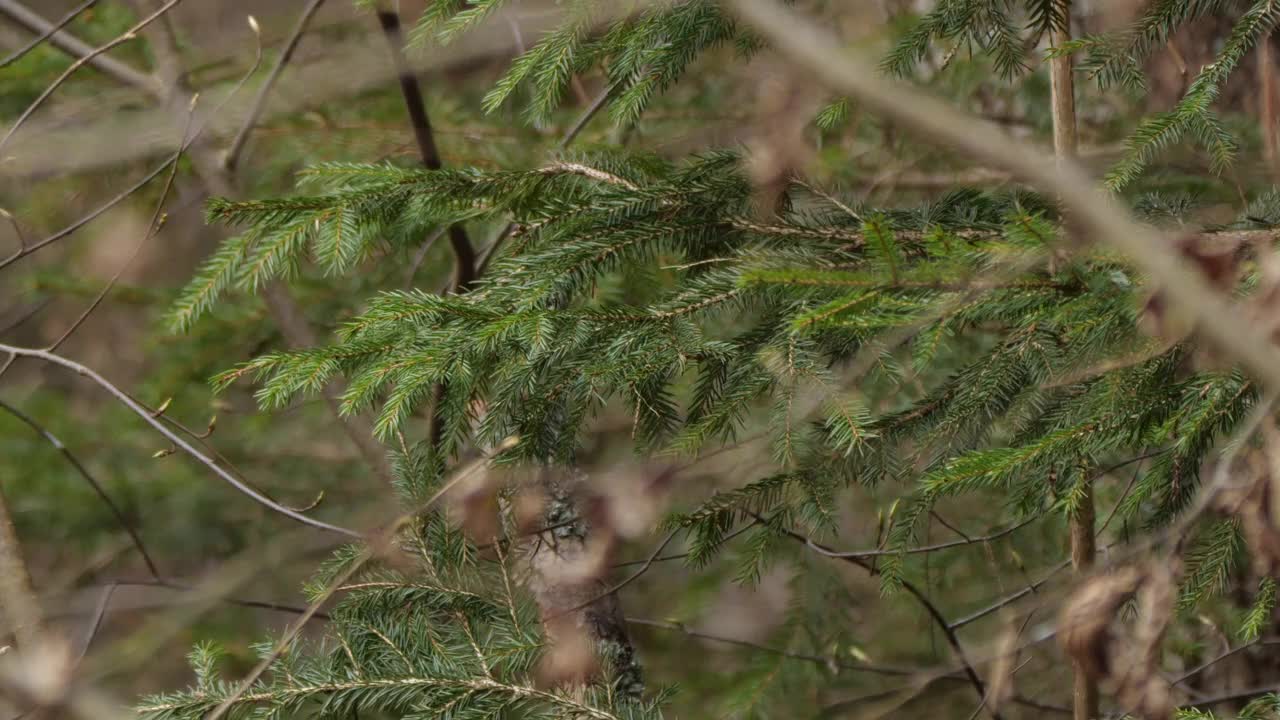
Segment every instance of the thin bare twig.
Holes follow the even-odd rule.
[[[187,130],[183,129],[179,146],[166,160],[129,187],[98,207],[58,231],[33,243],[23,242],[17,251],[0,261],[0,270],[17,261],[70,235],[125,200],[144,187],[166,170],[175,167],[185,152],[192,147],[230,100],[237,95],[257,69],[261,59],[261,44],[259,41],[254,62],[225,96],[217,104],[203,123],[188,135]],[[193,94],[188,100],[188,108],[193,107],[196,98]],[[187,123],[191,118],[191,110],[188,110]]]
[[[899,667],[858,663],[849,663],[832,656],[822,656],[795,652],[779,648],[762,645],[739,639],[712,634],[693,629],[683,623],[631,617],[626,617],[626,623],[678,632],[689,637],[727,645],[732,645],[800,661],[808,662],[828,668],[836,668],[850,671],[892,676],[911,676],[930,673],[927,669]],[[956,672],[942,677],[947,677],[964,680],[960,673]]]
[[[85,657],[100,629],[111,599],[120,583],[110,582],[104,588],[91,620],[80,649],[76,662],[77,666]]]
[[[28,307],[11,320],[0,326],[0,336],[16,329],[32,319],[52,302],[52,298],[45,298],[40,301]]]
[[[680,527],[668,533],[664,540],[658,544],[642,564],[640,568],[624,579],[600,592],[596,595],[585,601],[559,611],[545,619],[544,622],[552,620],[586,608],[607,597],[616,593],[630,584],[646,573],[653,565],[662,552],[675,538],[680,533]]]
[[[925,554],[952,548],[987,542],[1002,538],[1028,525],[1043,516],[1033,516],[1003,530],[988,535],[899,550],[874,549],[853,551],[831,551],[811,543],[810,548],[823,555],[834,558],[870,558],[903,554]]]
[[[49,45],[74,58],[86,58],[89,65],[119,82],[144,91],[155,96],[162,92],[162,87],[151,77],[122,62],[101,54],[95,54],[94,48],[61,29],[94,2],[86,3],[62,19],[60,23],[52,23],[16,0],[0,0],[0,14],[32,32],[40,34],[36,42],[48,40]]]
[[[311,518],[266,497],[232,475],[177,434],[169,429],[126,393],[92,369],[62,356],[44,350],[0,344],[0,351],[11,355],[35,358],[63,367],[90,379],[141,418],[177,447],[204,465],[232,487],[264,506],[303,524],[354,538],[363,538],[363,534],[353,530]]]
[[[253,130],[265,109],[268,99],[284,69],[291,59],[313,17],[325,0],[312,0],[301,13],[276,63],[272,68],[260,87],[242,125],[235,135],[222,159],[222,168],[232,172],[236,169],[242,152]]]
[[[612,88],[605,88],[593,101],[577,119],[557,144],[557,152],[564,152],[571,145],[590,122],[605,106],[612,92]],[[477,276],[483,276],[497,252],[505,241],[512,235],[516,226],[514,222],[508,222],[499,232],[483,251],[479,260],[477,270]]]
[[[146,565],[153,578],[160,579],[159,570],[137,531],[121,509],[97,480],[61,440],[40,423],[16,407],[0,399],[0,409],[4,410],[28,426],[58,451],[94,491],[107,507],[120,527],[129,535],[132,543]]]
[[[172,190],[179,166],[178,161],[170,165],[170,172],[163,187],[154,212],[146,231],[133,248],[128,256],[96,296],[75,321],[47,349],[51,351],[56,351],[88,318],[99,306],[115,286],[127,268],[131,265],[147,242],[157,234],[165,223],[166,218],[164,207]],[[189,108],[186,121],[180,137],[179,147],[185,147],[192,117],[195,109],[198,96],[193,96]]]
[[[986,702],[986,686],[967,657],[953,626],[930,599],[911,582],[903,579],[900,586],[918,602],[930,617],[935,626],[942,632],[958,661],[962,666],[965,675],[993,720],[1002,720],[1002,714]],[[810,538],[794,530],[784,528],[779,531],[791,539],[802,543],[807,547],[824,555],[828,555],[832,550],[815,542]],[[879,574],[879,568],[859,557],[832,557],[853,564],[874,576]],[[766,522],[763,517],[753,514],[760,523]]]

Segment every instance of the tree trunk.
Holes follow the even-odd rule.
[[[535,535],[524,545],[527,576],[523,579],[538,604],[550,647],[544,673],[549,681],[559,684],[585,681],[594,672],[597,659],[609,666],[618,695],[638,700],[644,689],[642,669],[634,650],[617,597],[608,584],[607,573],[613,532],[588,512],[589,503],[582,492],[583,474],[549,468],[543,470],[538,484],[545,502],[539,527],[550,528]]]

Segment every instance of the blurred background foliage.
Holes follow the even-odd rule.
[[[206,380],[245,359],[286,345],[259,298],[235,294],[185,336],[171,335],[159,321],[194,268],[222,239],[223,230],[202,223],[205,188],[184,159],[169,203],[167,224],[128,267],[104,304],[63,348],[65,352],[198,432],[214,428],[206,441],[255,484],[287,504],[335,521],[370,517],[391,498],[318,399],[299,401],[277,412],[259,411],[246,386],[214,396]],[[627,589],[630,614],[689,625],[635,628],[646,665],[657,683],[679,683],[673,717],[788,715],[786,708],[808,706],[814,671],[838,675],[822,661],[690,638],[680,627],[780,647],[817,616],[826,625],[812,636],[842,638],[827,649],[831,657],[925,666],[946,657],[945,642],[912,603],[880,600],[877,581],[794,547],[753,587],[732,582],[740,564],[731,551],[700,573],[667,563]],[[164,574],[194,583],[236,558],[278,541],[291,526],[227,488],[82,378],[20,359],[0,380],[0,397],[40,422],[83,462],[140,530]],[[318,15],[291,68],[345,57],[369,59],[382,76],[361,78],[357,93],[332,93],[282,81],[288,108],[268,113],[254,132],[237,180],[243,198],[290,195],[296,170],[318,161],[413,161],[417,153],[372,15],[335,0]],[[40,592],[71,633],[81,632],[104,582],[148,577],[111,513],[63,456],[16,417],[0,412],[0,477]],[[58,157],[55,171],[0,172],[0,205],[18,224],[0,227],[0,249],[17,248],[17,229],[38,238],[82,215],[161,162],[164,154],[103,122],[147,113],[152,102],[98,72],[78,72],[40,112],[41,131],[86,133],[105,157]],[[475,53],[418,51],[426,99],[445,165],[496,169],[539,165],[602,85],[602,78],[586,74],[548,121],[529,124],[510,106],[485,114],[481,100],[528,38],[498,22],[494,40]],[[161,195],[159,180],[74,235],[0,273],[0,339],[35,347],[58,338],[127,258]],[[807,171],[814,181],[876,204],[908,207],[961,186],[1003,187],[1009,178],[912,139],[884,121],[849,106],[808,130],[814,152]],[[765,56],[745,60],[731,45],[712,51],[632,125],[590,124],[576,147],[617,144],[674,158],[699,149],[746,144],[762,121],[756,94],[759,77],[773,69]],[[263,64],[240,94],[251,98],[304,3],[213,0],[182,7],[171,17],[192,86],[202,90],[201,107],[210,108],[252,64],[254,40],[243,19],[251,11],[262,29]],[[1238,162],[1222,174],[1211,173],[1205,153],[1178,144],[1125,192],[1135,199],[1153,191],[1191,198],[1197,219],[1220,220],[1275,179],[1262,154],[1256,72],[1243,68],[1219,108],[1241,143]],[[1178,99],[1187,79],[1172,66],[1191,65],[1221,43],[1230,22],[1193,25],[1172,40],[1182,57],[1156,53],[1149,93],[1079,91],[1082,158],[1099,173],[1118,158],[1137,118]],[[1051,132],[1045,65],[1007,81],[984,54],[930,57],[913,79],[967,109],[998,121],[1014,134],[1047,142]],[[289,615],[219,603],[189,619],[136,668],[102,666],[103,678],[125,697],[186,684],[189,671],[180,660],[196,640],[214,638],[231,650],[232,669],[249,667],[263,629],[279,629]],[[1013,545],[963,547],[929,556],[926,572],[932,590],[959,614],[980,607],[1001,577],[1038,577],[1062,557],[1063,528],[1053,519],[1021,531]],[[325,334],[356,314],[376,289],[438,288],[447,281],[450,257],[442,241],[417,262],[411,249],[365,262],[359,272],[334,278],[307,267],[293,290],[311,325]],[[912,26],[929,3],[882,0],[867,3],[805,2],[857,45],[881,53]],[[71,62],[64,53],[42,46],[0,71],[0,125],[12,122]],[[123,643],[182,594],[158,588],[123,588],[94,647]],[[899,489],[852,487],[842,505],[848,545],[871,544]],[[295,604],[315,562],[284,563],[241,584],[238,596]],[[91,45],[113,39],[139,17],[129,3],[103,1],[66,26]],[[1251,587],[1238,587],[1221,602],[1202,609],[1205,630],[1174,639],[1188,649],[1216,646],[1215,627],[1238,625]],[[685,505],[733,483],[741,468],[711,461],[697,482],[676,490]],[[605,458],[627,443],[627,418],[612,418],[591,441]],[[112,57],[146,69],[157,63],[149,35],[113,51]],[[940,513],[959,526],[988,509],[979,497],[949,500]],[[12,50],[31,37],[23,30],[4,27],[0,47]],[[214,134],[224,137],[245,107],[233,103]],[[1084,9],[1084,23],[1108,22],[1103,2]],[[56,19],[73,3],[39,2],[41,15]],[[946,537],[946,529],[931,522],[921,543]],[[942,696],[927,712],[957,716]],[[822,608],[819,614],[790,606],[793,596]],[[955,369],[945,359],[928,370],[936,378]],[[1027,697],[1059,688],[1019,687]],[[474,237],[489,237],[499,228],[477,226]],[[401,14],[413,19],[418,7],[406,0]]]

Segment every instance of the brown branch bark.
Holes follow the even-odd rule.
[[[1078,577],[1086,577],[1093,567],[1096,554],[1095,537],[1095,512],[1092,481],[1086,485],[1078,506],[1070,516],[1069,523],[1071,565]],[[1073,720],[1091,720],[1099,716],[1099,694],[1097,681],[1078,660],[1072,660],[1073,679]]]
[[[1278,135],[1274,60],[1270,35],[1259,39],[1257,51],[1258,77],[1260,88],[1260,97],[1259,120],[1264,149],[1265,158],[1270,167],[1273,179],[1280,180],[1280,153],[1277,148]]]
[[[435,140],[418,79],[406,59],[403,48],[403,34],[398,12],[380,3],[376,14],[384,36],[388,44],[417,145],[424,165],[431,170],[439,170],[443,165]],[[476,253],[464,228],[458,224],[449,226],[448,234],[455,259],[455,266],[451,285],[454,292],[465,292],[476,279]]]
[[[1069,53],[1050,58],[1051,100],[1055,157],[1060,164],[1074,162],[1077,153],[1078,135],[1074,93],[1073,58]],[[1087,479],[1084,491],[1075,510],[1069,518],[1070,551],[1072,567],[1078,577],[1085,577],[1092,568],[1096,549],[1094,540],[1095,512],[1092,481]],[[1090,720],[1098,716],[1099,706],[1098,682],[1079,661],[1073,660],[1073,720]],[[1051,44],[1059,48],[1071,40],[1071,27],[1072,9],[1071,0],[1061,0],[1063,26],[1051,30]]]

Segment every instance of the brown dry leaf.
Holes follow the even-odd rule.
[[[515,481],[506,471],[486,466],[468,475],[449,491],[445,497],[446,508],[451,522],[460,527],[468,539],[474,544],[483,545],[493,542],[502,536],[502,504],[500,492]]]
[[[67,697],[75,664],[75,657],[69,643],[61,637],[47,635],[37,643],[16,653],[6,653],[12,671],[10,677],[35,704],[45,707],[56,705]]]
[[[538,684],[544,688],[582,686],[599,671],[599,662],[591,635],[576,621],[578,614],[546,620],[545,626],[547,649],[540,661],[536,674]]]
[[[1245,540],[1250,549],[1255,572],[1263,576],[1273,576],[1280,571],[1280,531],[1277,527],[1277,503],[1280,499],[1275,485],[1280,479],[1280,458],[1275,428],[1264,424],[1264,436],[1268,439],[1261,453],[1252,453],[1242,470],[1252,474],[1252,480],[1232,487],[1223,492],[1219,500],[1219,508],[1238,517]]]
[[[1177,251],[1200,271],[1214,288],[1228,294],[1234,287],[1238,279],[1242,244],[1239,239],[1227,234],[1208,235],[1200,233],[1185,233],[1176,237],[1173,244]],[[1164,288],[1157,288],[1149,297],[1141,314],[1140,324],[1146,333],[1168,342],[1175,342],[1186,338],[1194,329],[1183,316],[1174,314],[1167,301]]]
[[[777,205],[792,177],[800,173],[810,162],[814,153],[806,134],[810,120],[818,107],[820,98],[815,94],[813,84],[799,81],[790,70],[774,68],[760,73],[762,79],[759,86],[757,117],[753,139],[749,144],[749,174],[757,190],[757,206],[761,215],[767,218],[775,214]]]
[[[1006,619],[1005,626],[1000,635],[995,650],[995,656],[989,676],[990,683],[985,703],[990,712],[996,712],[1002,705],[1010,700],[1014,693],[1014,680],[1013,673],[1018,653],[1017,643],[1018,627],[1011,617]]]
[[[1060,636],[1065,650],[1089,676],[1106,683],[1121,705],[1140,717],[1165,720],[1173,717],[1175,706],[1171,698],[1169,685],[1159,672],[1164,635],[1173,616],[1177,595],[1177,581],[1182,565],[1176,558],[1156,558],[1142,568],[1128,567],[1087,581],[1067,601],[1060,620]],[[1136,595],[1138,605],[1138,619],[1127,626],[1127,632],[1118,633],[1113,630],[1121,606]]]
[[[1111,625],[1121,605],[1131,598],[1143,576],[1136,568],[1126,568],[1088,580],[1066,600],[1059,622],[1061,642],[1067,654],[1077,661],[1091,677],[1100,678],[1110,675],[1112,647],[1115,640],[1111,632]]]
[[[547,499],[545,492],[538,488],[530,486],[522,486],[512,499],[511,514],[517,532],[522,535],[532,534],[544,527],[543,520],[546,511]]]
[[[1152,561],[1137,592],[1139,614],[1131,642],[1121,648],[1114,666],[1115,674],[1112,680],[1116,687],[1115,692],[1122,705],[1147,718],[1172,718],[1175,709],[1170,695],[1168,682],[1159,675],[1161,644],[1173,614],[1177,596],[1177,576],[1180,569],[1180,562],[1174,557]]]
[[[630,539],[647,536],[661,517],[667,506],[671,481],[675,473],[674,466],[660,469],[630,463],[595,475],[598,479],[594,489],[599,494],[596,509],[601,512],[601,517],[592,517],[593,527],[608,527],[620,537]]]

